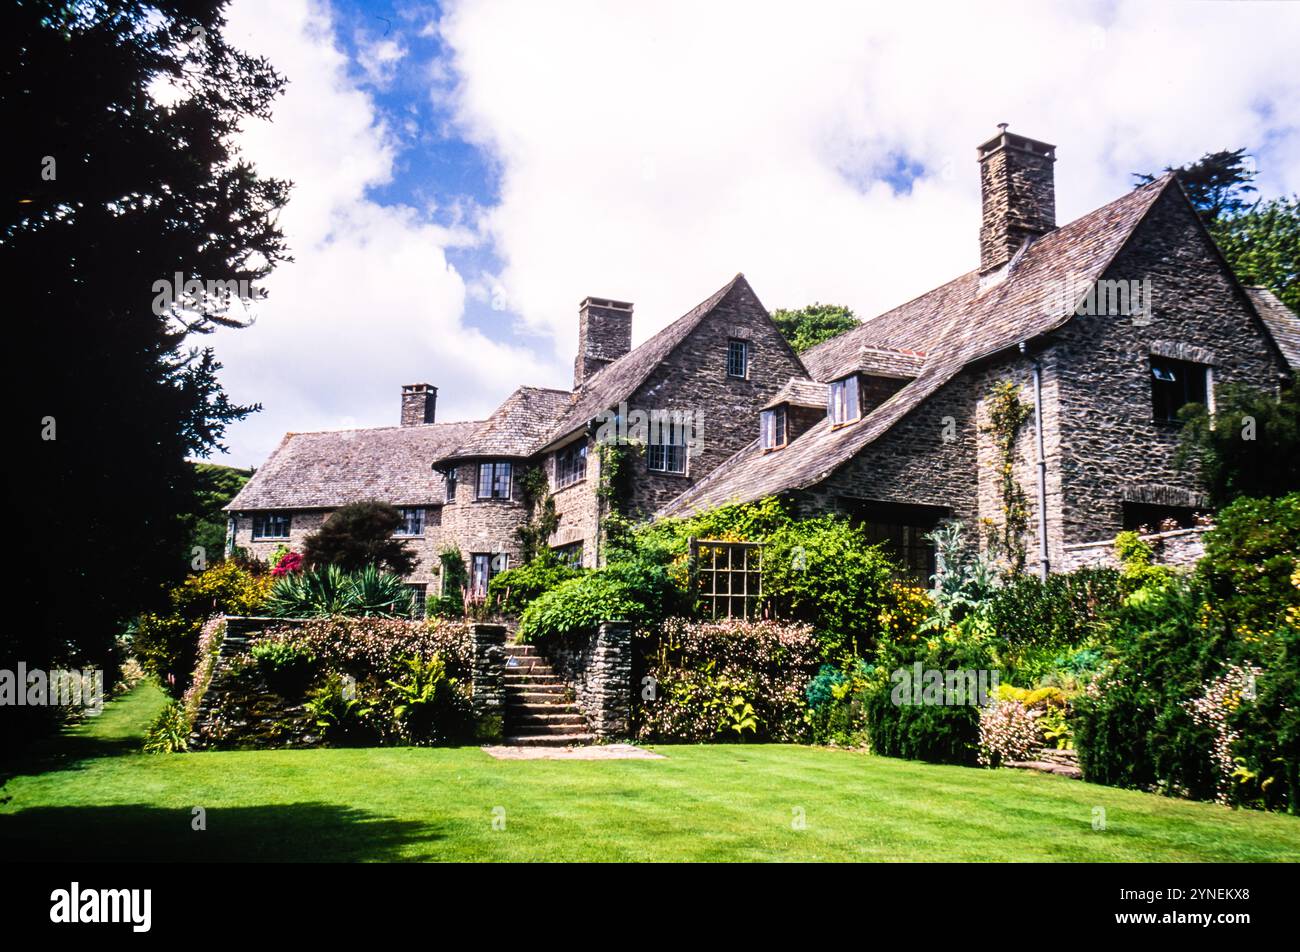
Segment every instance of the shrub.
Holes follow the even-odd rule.
[[[1065,657],[1098,637],[1102,631],[1104,617],[1118,608],[1120,599],[1119,572],[1109,568],[1086,568],[1069,573],[1053,574],[1044,581],[1035,576],[1016,576],[993,593],[987,604],[987,618],[1005,647],[1002,652],[1003,676],[1018,683],[1032,684],[1061,667]]]
[[[922,672],[985,671],[988,682],[999,668],[996,636],[991,626],[978,614],[971,614],[939,633],[916,632],[903,638],[883,641],[877,650],[874,671],[864,696],[866,728],[873,751],[884,755],[967,765],[977,764],[979,752],[979,706],[974,703],[948,704],[898,695],[900,674],[910,675],[919,663]],[[919,699],[925,703],[907,703]]]
[[[265,639],[254,642],[249,653],[271,689],[284,696],[295,696],[301,694],[311,679],[313,668],[316,660],[314,654],[303,643],[282,639]]]
[[[320,686],[309,692],[306,708],[327,741],[342,746],[362,746],[378,742],[382,737],[382,728],[376,716],[374,699],[369,687],[338,674],[330,674]]]
[[[439,555],[441,570],[441,594],[429,596],[426,605],[426,615],[445,618],[464,618],[467,614],[466,595],[470,581],[468,570],[459,549],[453,546],[442,550]]]
[[[274,617],[301,618],[340,615],[367,617],[401,617],[409,614],[410,592],[398,576],[381,572],[373,565],[349,574],[336,566],[331,565],[283,576],[275,581],[265,607],[266,612]]]
[[[296,573],[302,571],[305,566],[305,560],[301,554],[287,550],[277,558],[273,558],[270,574],[274,577],[279,577]]]
[[[1203,404],[1189,405],[1180,414],[1183,425],[1179,462],[1194,457],[1200,461],[1199,473],[1213,505],[1220,506],[1240,497],[1269,497],[1295,491],[1300,485],[1300,390],[1294,387],[1286,388],[1279,397],[1238,385],[1229,384],[1215,388],[1215,408],[1213,416]],[[1247,427],[1251,430],[1251,439],[1242,438]]]
[[[829,664],[823,665],[817,676],[810,681],[805,691],[808,707],[808,719],[811,740],[815,743],[824,743],[850,747],[863,745],[866,741],[865,704],[874,667],[856,658],[847,672]]]
[[[639,683],[653,689],[642,693],[634,712],[639,739],[698,742],[722,739],[759,739],[789,741],[801,739],[806,732],[804,694],[816,663],[819,648],[808,625],[734,619],[703,623],[676,617],[637,635]]]
[[[410,544],[393,536],[402,524],[402,519],[396,508],[386,503],[371,500],[347,504],[334,511],[317,531],[304,539],[304,556],[308,568],[313,569],[335,566],[346,572],[358,572],[368,566],[378,566],[398,576],[408,575],[413,570],[416,559]]]
[[[467,737],[471,734],[472,718],[469,699],[457,680],[449,676],[443,659],[436,654],[425,660],[415,656],[402,661],[403,677],[399,680],[389,680],[391,716],[399,735],[405,742],[415,744],[443,743]]]
[[[190,722],[181,704],[172,700],[162,711],[146,733],[143,749],[146,753],[173,753],[187,751],[191,729]]]
[[[401,672],[403,661],[409,658],[430,659],[436,655],[444,662],[450,677],[467,678],[472,668],[472,649],[468,625],[437,619],[419,621],[373,618],[331,618],[310,621],[300,626],[272,629],[264,634],[262,640],[284,640],[311,654],[322,669],[361,678],[373,674],[382,678],[396,678]]]
[[[488,601],[501,612],[511,615],[518,615],[537,598],[557,587],[562,583],[584,575],[583,570],[558,561],[554,556],[538,558],[520,567],[504,570],[491,578],[488,588]]]
[[[559,636],[593,629],[604,620],[633,620],[642,612],[642,605],[634,599],[621,579],[606,571],[598,571],[565,582],[531,602],[521,615],[517,639],[522,643],[536,642]]]
[[[979,761],[982,765],[996,767],[1007,762],[1029,760],[1042,744],[1043,740],[1037,720],[1041,712],[1029,708],[1019,701],[1011,699],[996,699],[979,710]]]
[[[1214,796],[1215,780],[1210,758],[1212,732],[1194,722],[1189,706],[1221,665],[1226,650],[1223,638],[1203,630],[1198,623],[1203,595],[1188,577],[1175,576],[1129,594],[1109,629],[1108,666],[1077,701],[1072,724],[1084,779],[1112,785],[1165,791],[1200,798]]]
[[[131,650],[146,672],[154,676],[176,698],[186,691],[198,660],[197,649],[199,635],[207,618],[219,614],[254,614],[262,608],[270,588],[271,579],[231,560],[212,564],[203,572],[192,575],[169,592],[171,610],[165,614],[145,614],[136,619],[130,630]]]
[[[827,659],[847,653],[861,656],[874,646],[882,634],[881,616],[897,607],[897,594],[891,562],[876,548],[867,543],[864,534],[842,518],[831,516],[790,523],[774,531],[764,547],[764,589],[774,617],[807,623],[817,632]]]

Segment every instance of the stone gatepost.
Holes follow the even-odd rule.
[[[478,737],[485,742],[499,741],[502,737],[505,697],[504,674],[506,629],[504,625],[491,623],[473,623],[470,627],[473,654],[472,669],[472,705]]]
[[[588,696],[588,716],[593,733],[601,739],[626,738],[629,733],[633,685],[632,680],[632,628],[630,622],[608,621],[600,624],[596,634],[587,680]]]

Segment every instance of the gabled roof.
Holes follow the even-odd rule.
[[[553,429],[556,422],[571,407],[572,395],[569,391],[532,387],[519,387],[484,421],[476,426],[462,442],[435,457],[431,461],[439,464],[450,460],[490,457],[524,458],[530,456],[539,449]]]
[[[795,406],[825,409],[828,401],[827,384],[797,377],[792,377],[765,405],[763,409],[769,409],[787,403]]]
[[[981,290],[978,271],[971,272],[803,353],[804,365],[816,380],[830,380],[856,369],[864,346],[926,352],[919,375],[856,423],[834,428],[824,419],[779,451],[763,453],[756,440],[661,510],[660,516],[684,515],[732,502],[745,502],[818,483],[884,433],[969,364],[1050,331],[1068,321],[1079,302],[1066,302],[1060,293],[1062,287],[1086,288],[1100,277],[1174,177],[1169,174],[1039,238],[1027,247],[1005,279]]]
[[[394,505],[437,505],[445,502],[443,478],[430,469],[430,460],[466,439],[481,421],[285,434],[277,448],[225,508],[230,511],[329,508],[374,498]]]
[[[586,425],[603,412],[630,398],[672,352],[703,322],[705,318],[735,290],[742,289],[753,292],[743,275],[738,273],[731,281],[685,314],[619,359],[614,361],[586,380],[575,393],[572,405],[553,428],[547,443],[553,444]]]
[[[1267,288],[1259,287],[1249,287],[1245,290],[1278,346],[1292,371],[1300,373],[1300,317]]]

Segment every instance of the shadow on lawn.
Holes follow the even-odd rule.
[[[320,802],[207,809],[205,830],[193,831],[191,809],[165,809],[149,805],[37,807],[0,815],[0,853],[6,860],[24,862],[113,861],[216,862],[243,861],[285,862],[302,861],[392,861],[401,859],[402,847],[443,838],[425,823],[391,819],[344,806]]]

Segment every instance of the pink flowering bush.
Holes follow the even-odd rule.
[[[287,551],[277,559],[271,569],[271,575],[278,578],[303,571],[305,563],[303,557],[299,552]]]
[[[1239,730],[1232,722],[1232,717],[1243,705],[1252,703],[1256,698],[1256,679],[1263,676],[1263,668],[1231,665],[1221,674],[1205,683],[1203,695],[1188,702],[1186,706],[1194,722],[1213,731],[1214,739],[1211,754],[1216,773],[1216,800],[1225,804],[1233,803],[1233,785],[1239,769],[1233,746],[1240,740]]]
[[[817,669],[820,648],[810,625],[734,619],[699,621],[673,617],[654,630],[638,634],[641,666],[637,673],[637,736],[643,740],[698,742],[722,739],[793,741],[803,738],[807,731],[805,688]]]
[[[979,711],[979,763],[985,766],[996,767],[1010,761],[1029,760],[1044,742],[1038,721],[1043,709],[1029,709],[1020,699],[995,699]]]

